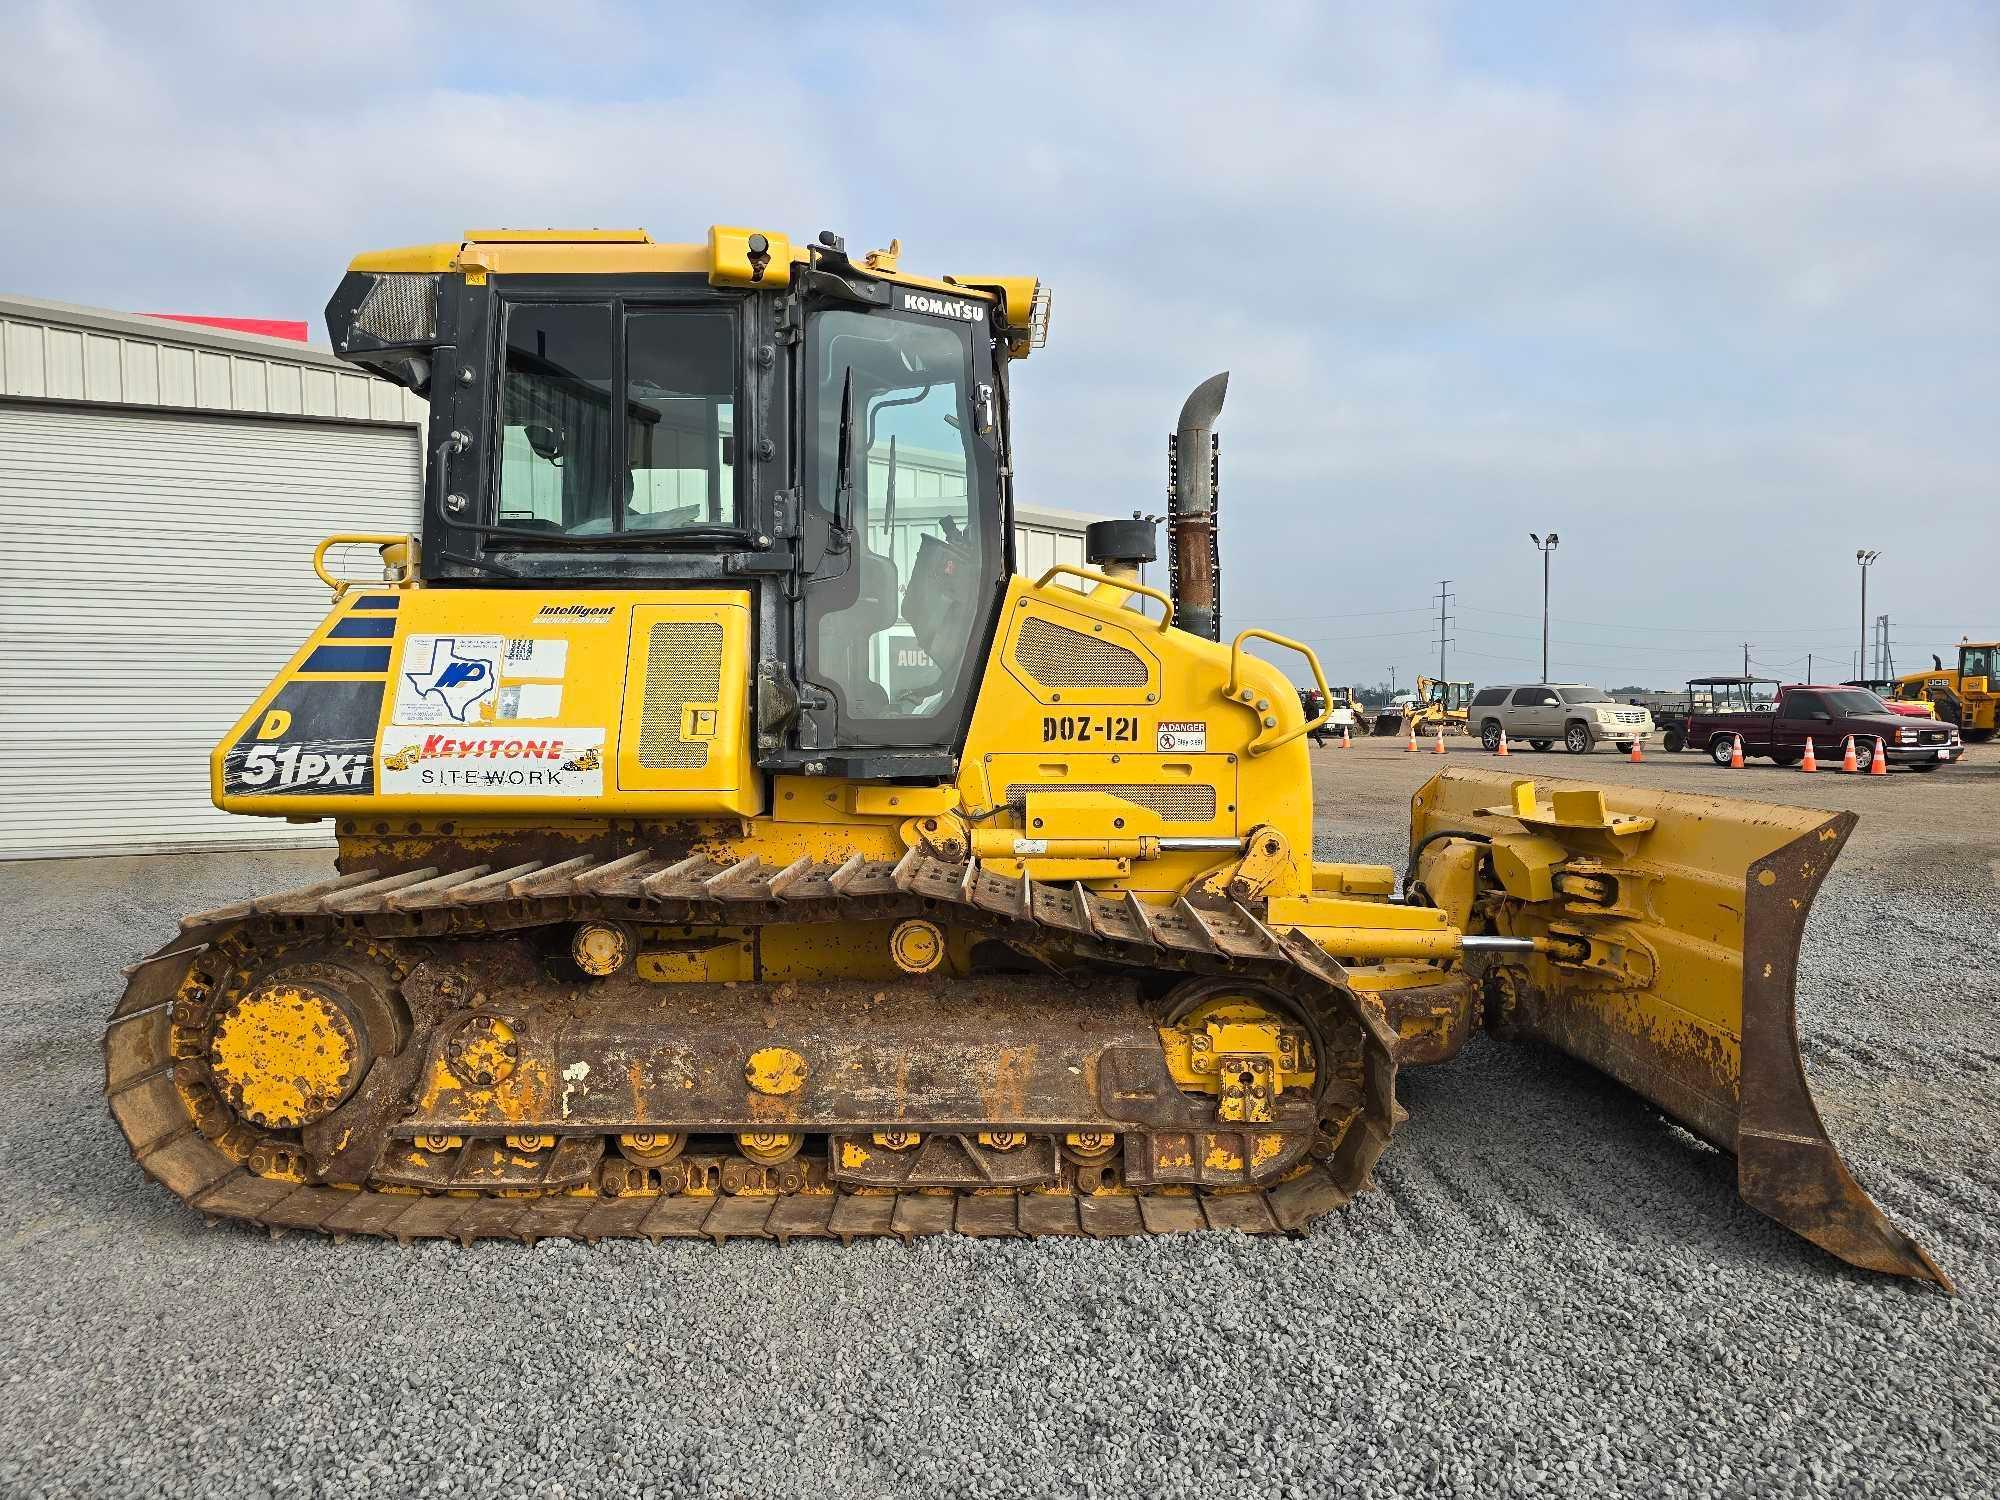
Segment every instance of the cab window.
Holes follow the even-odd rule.
[[[731,524],[735,519],[734,426],[736,368],[734,311],[722,307],[632,308],[608,302],[512,302],[504,305],[505,368],[500,391],[500,458],[496,525],[506,530],[579,536]]]
[[[1781,706],[1782,716],[1787,719],[1810,719],[1830,716],[1826,703],[1820,694],[1808,692],[1795,692],[1784,695]]]
[[[974,646],[986,620],[988,596],[1000,573],[1000,542],[981,488],[977,393],[970,379],[971,343],[966,325],[843,310],[820,313],[813,322],[813,448],[816,464],[810,507],[828,542],[808,593],[808,676],[834,697],[838,741],[850,745],[927,745],[948,741],[964,709]]]
[[[1992,649],[1983,646],[1965,649],[1962,654],[1961,675],[1973,677],[1984,677],[1993,675],[1992,668]]]

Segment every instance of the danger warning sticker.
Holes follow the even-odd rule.
[[[1201,752],[1206,750],[1206,723],[1201,721],[1160,721],[1157,727],[1157,749],[1158,753]]]

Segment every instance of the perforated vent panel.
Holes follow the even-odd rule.
[[[1165,785],[1159,784],[1062,782],[1050,784],[1010,783],[1005,790],[1005,801],[1016,806],[1023,804],[1027,795],[1034,792],[1091,792],[1108,794],[1155,812],[1167,823],[1208,823],[1216,817],[1216,789],[1209,785]]]
[[[709,741],[683,739],[686,704],[714,705],[719,699],[723,629],[720,623],[696,621],[664,621],[650,627],[638,750],[639,765],[648,769],[703,769],[708,763]]]
[[[1040,618],[1029,618],[1023,623],[1015,648],[1015,661],[1029,675],[1044,686],[1064,688],[1112,687],[1141,687],[1149,680],[1144,658],[1127,648]]]
[[[436,337],[436,307],[440,278],[435,275],[396,273],[377,276],[354,316],[354,326],[360,331],[386,342],[419,342]]]

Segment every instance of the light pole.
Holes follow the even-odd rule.
[[[1549,655],[1549,617],[1550,565],[1549,556],[1559,543],[1558,534],[1551,532],[1545,540],[1538,534],[1531,533],[1531,540],[1542,553],[1544,564],[1544,598],[1542,640],[1542,668],[1541,679],[1544,684],[1550,680]]]
[[[1857,659],[1857,677],[1865,679],[1870,675],[1867,662],[1868,631],[1867,590],[1868,567],[1881,556],[1879,550],[1857,549],[1856,559],[1861,571],[1861,609],[1860,652]]]

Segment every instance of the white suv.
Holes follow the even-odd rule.
[[[1472,699],[1469,725],[1489,751],[1497,748],[1503,729],[1510,742],[1526,741],[1538,750],[1547,750],[1559,739],[1570,754],[1586,753],[1605,740],[1628,754],[1635,740],[1646,740],[1655,729],[1650,713],[1645,708],[1617,703],[1600,689],[1583,685],[1537,684],[1482,688]]]

